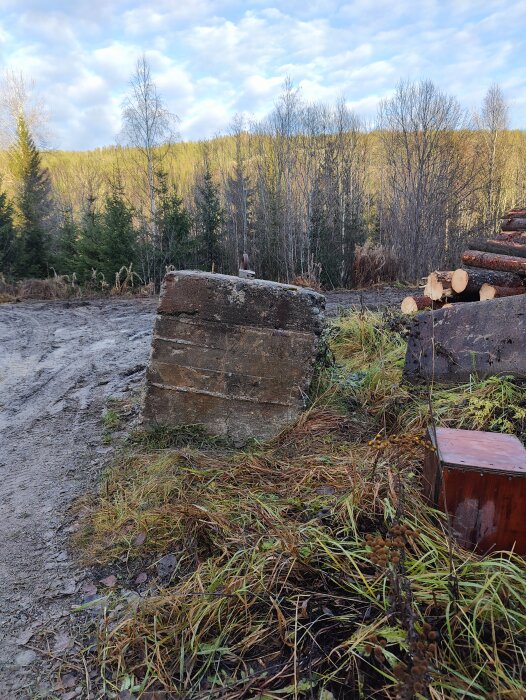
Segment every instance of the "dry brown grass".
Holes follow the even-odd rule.
[[[353,286],[359,288],[363,288],[375,285],[381,283],[391,283],[397,281],[398,277],[399,267],[394,255],[382,245],[375,244],[368,240],[363,246],[356,246],[353,265]]]
[[[254,444],[242,452],[206,443],[191,429],[186,435],[200,446],[180,446],[180,432],[171,444],[165,431],[157,447],[152,436],[123,454],[108,474],[98,499],[86,505],[85,527],[78,538],[89,560],[118,573],[124,588],[133,588],[137,572],[149,574],[141,597],[128,606],[117,594],[100,624],[98,654],[108,693],[126,686],[139,698],[148,690],[167,691],[169,697],[200,699],[289,698],[324,700],[362,698],[522,698],[526,618],[526,568],[523,559],[507,553],[480,558],[453,545],[450,556],[444,517],[427,506],[418,494],[423,442],[425,396],[399,386],[403,344],[378,315],[355,314],[341,320],[331,345],[341,363],[320,380],[321,396],[294,426],[267,445]],[[462,419],[486,428],[496,420],[504,430],[510,409],[520,411],[521,394],[503,381],[498,387],[483,383],[438,393],[438,419],[451,425]],[[176,562],[170,578],[159,578],[157,561],[169,552]],[[381,439],[373,440],[380,427]]]
[[[7,303],[12,302],[16,300],[16,287],[14,284],[7,282],[4,276],[0,272],[0,303]]]
[[[80,291],[79,287],[74,276],[60,275],[55,275],[46,279],[28,279],[15,282],[7,282],[4,277],[0,275],[0,302],[10,302],[26,300],[43,300],[64,299],[79,295]]]
[[[110,289],[102,274],[93,269],[91,278],[83,286],[79,285],[75,274],[71,275],[59,275],[55,273],[53,277],[49,277],[45,279],[27,279],[15,282],[7,282],[0,274],[0,303],[30,300],[52,300],[69,299],[75,297],[95,297],[109,294],[113,296],[151,296],[155,294],[155,286],[151,283],[143,286],[139,276],[130,264],[129,268],[124,266],[116,273],[114,286]]]
[[[133,264],[131,263],[127,266],[123,265],[115,274],[115,279],[114,284],[110,291],[110,295],[119,296],[138,293],[140,294],[144,288],[141,278],[137,272],[133,270]]]
[[[30,279],[24,280],[18,283],[16,289],[16,295],[19,300],[41,300],[64,299],[72,295],[72,290],[66,281],[60,277],[45,279]]]
[[[316,291],[320,292],[322,288],[319,280],[314,277],[310,277],[306,275],[300,275],[302,276],[297,276],[292,280],[292,284],[296,286],[313,289]]]

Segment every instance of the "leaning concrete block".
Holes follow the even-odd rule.
[[[526,378],[526,354],[524,350],[526,342],[526,294],[481,302],[461,303],[440,310],[418,314],[414,318],[410,329],[404,374],[408,380],[414,382],[435,380],[442,382],[465,382],[473,375],[483,378],[493,375],[508,374]]]
[[[227,435],[239,440],[254,437],[267,440],[300,415],[312,379],[320,336],[324,323],[324,297],[311,290],[272,282],[191,271],[167,273],[161,292],[147,377],[147,392],[143,414],[145,421],[174,425],[201,424],[211,434]]]

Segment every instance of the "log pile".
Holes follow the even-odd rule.
[[[441,270],[430,273],[424,282],[423,295],[408,296],[401,303],[401,312],[408,314],[425,309],[437,309],[454,305],[460,302],[485,301],[526,293],[526,208],[514,208],[502,217],[501,233],[490,239],[473,241],[469,249],[464,251],[461,257],[461,266],[455,270]]]

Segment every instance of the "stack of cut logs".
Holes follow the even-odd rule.
[[[425,286],[422,295],[408,296],[402,302],[401,307],[402,313],[413,313],[420,310],[444,308],[454,303],[469,301],[482,301],[526,293],[526,208],[511,209],[503,219],[500,233],[491,239],[474,241],[469,250],[464,251],[461,260],[463,267],[452,271],[434,271],[425,280]]]

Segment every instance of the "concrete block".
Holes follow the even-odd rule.
[[[319,344],[319,337],[324,325],[324,297],[312,290],[272,282],[192,271],[167,273],[162,287],[147,378],[147,391],[143,414],[145,421],[172,425],[201,424],[210,434],[225,435],[241,441],[251,438],[267,439],[275,435],[299,416],[311,383]]]
[[[524,351],[526,339],[526,294],[487,301],[455,304],[449,308],[417,314],[411,323],[404,372],[406,379],[414,383],[434,380],[447,383],[456,383],[469,381],[471,374],[479,378],[508,374],[519,377],[526,377],[526,355]]]

